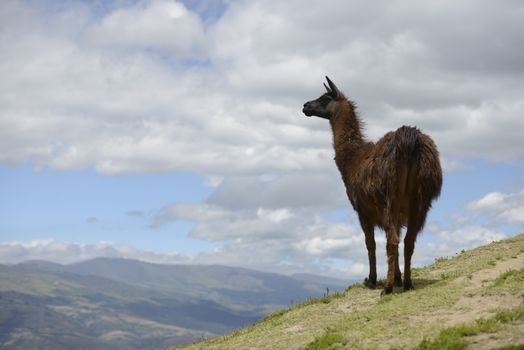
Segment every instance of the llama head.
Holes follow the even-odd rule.
[[[324,82],[324,86],[327,92],[323,94],[317,99],[306,102],[303,107],[303,112],[307,117],[314,116],[324,118],[329,120],[334,115],[337,105],[340,101],[345,100],[344,96],[332,81],[326,76],[329,87]]]

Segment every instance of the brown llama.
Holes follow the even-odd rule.
[[[356,113],[354,104],[345,97],[330,79],[326,77],[329,86],[324,85],[327,91],[317,99],[304,103],[303,112],[306,116],[317,116],[329,120],[332,130],[336,164],[342,176],[348,197],[359,218],[360,223],[364,232],[369,261],[369,276],[365,284],[371,288],[375,288],[377,283],[374,229],[376,225],[385,231],[387,240],[387,255],[388,271],[383,293],[388,294],[392,292],[394,286],[402,286],[402,278],[399,266],[398,249],[401,227],[407,227],[404,243],[404,290],[414,289],[411,278],[411,260],[417,235],[423,227],[432,201],[439,196],[442,184],[442,173],[437,149],[431,138],[414,127],[403,126],[395,131],[386,133],[377,143],[368,142],[364,137],[362,131],[362,123]]]

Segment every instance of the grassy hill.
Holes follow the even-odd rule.
[[[392,295],[381,296],[381,290],[368,290],[360,284],[355,284],[342,293],[324,296],[274,313],[251,326],[217,338],[183,347],[187,350],[203,349],[409,349],[524,349],[524,233],[515,237],[463,252],[450,259],[438,259],[433,265],[413,270],[415,291],[405,292],[396,289]]]

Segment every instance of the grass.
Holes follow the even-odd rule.
[[[510,345],[502,347],[499,347],[491,350],[524,350],[524,343],[520,343],[522,344],[514,345]]]
[[[303,350],[323,350],[336,349],[343,345],[344,345],[344,337],[340,334],[339,334],[332,330],[327,330],[325,333],[319,336],[312,342],[307,345]]]
[[[465,349],[469,344],[468,337],[474,336],[483,333],[494,333],[502,329],[504,324],[513,322],[524,319],[524,304],[522,304],[518,307],[513,309],[501,311],[489,319],[479,319],[472,323],[460,325],[443,329],[435,339],[424,338],[420,344],[414,349],[419,350],[460,350]]]
[[[509,269],[504,273],[499,276],[494,282],[492,286],[494,288],[501,288],[514,285],[515,284],[519,284],[524,283],[524,269],[519,270],[513,269]]]
[[[483,299],[495,296],[513,295],[517,298],[524,294],[524,271],[517,268],[508,269],[481,286],[473,286],[477,271],[497,268],[497,264],[519,257],[524,251],[524,233],[510,239],[494,243],[469,251],[464,251],[452,258],[437,259],[435,263],[427,267],[414,269],[413,274],[415,291],[403,292],[397,288],[393,294],[380,297],[381,288],[370,290],[361,283],[354,284],[342,293],[326,293],[323,297],[310,300],[273,313],[253,325],[214,339],[184,347],[188,350],[203,349],[320,349],[372,349],[376,348],[405,349],[457,349],[463,349],[476,337],[483,334],[497,335],[501,332],[513,332],[517,337],[521,334],[524,323],[522,307],[508,310],[498,310]],[[469,311],[473,316],[476,307],[483,307],[485,319],[468,319],[457,322],[452,321],[454,316]],[[457,310],[457,301],[474,298],[475,304],[466,309]]]

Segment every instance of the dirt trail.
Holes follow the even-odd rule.
[[[452,309],[445,310],[435,313],[416,316],[420,320],[445,322],[446,326],[451,326],[462,323],[469,322],[482,317],[488,317],[493,314],[497,308],[512,308],[518,306],[522,301],[523,296],[508,293],[501,295],[473,295],[475,291],[493,284],[496,279],[502,274],[511,269],[518,270],[524,269],[524,253],[522,253],[515,258],[497,262],[496,265],[490,268],[480,270],[470,275],[457,278],[454,283],[465,283],[465,289],[471,293],[470,296],[463,296],[453,305]]]
[[[473,289],[480,288],[490,284],[499,276],[507,271],[512,269],[517,270],[524,269],[524,252],[515,258],[510,258],[510,259],[498,262],[496,264],[493,268],[486,269],[478,271],[472,274],[470,280],[468,277],[470,284],[469,282],[468,288]]]

